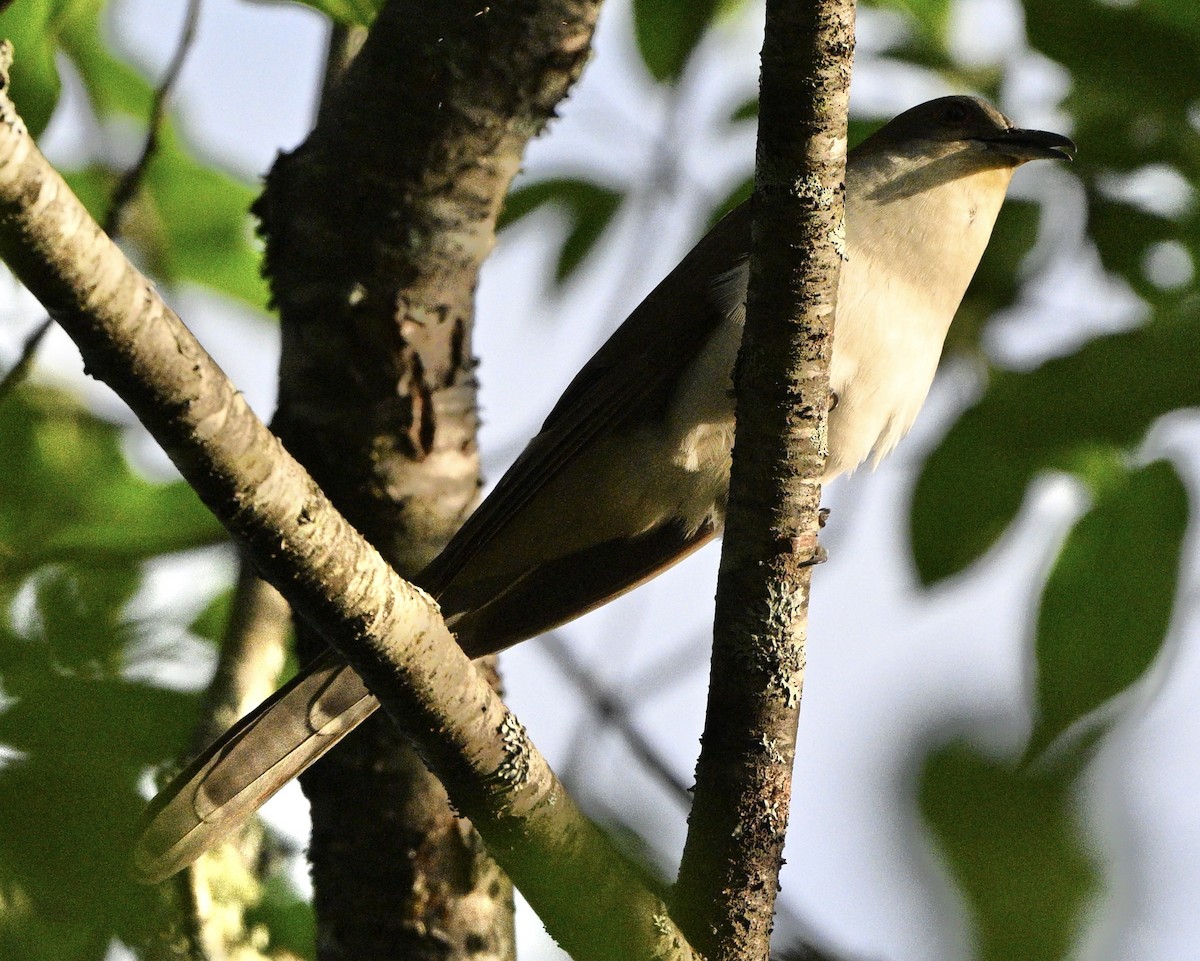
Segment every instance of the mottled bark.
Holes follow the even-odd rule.
[[[308,474],[254,415],[245,400],[145,278],[124,258],[41,155],[6,94],[11,47],[0,44],[0,257],[77,344],[90,374],[112,387],[130,407],[225,527],[301,617],[349,657],[440,778],[456,807],[473,820],[499,863],[516,879],[555,937],[580,961],[693,958],[655,892],[575,806],[517,720],[458,648],[430,598],[400,578],[334,507]]]
[[[267,269],[284,328],[277,427],[287,443],[401,571],[418,571],[437,552],[474,502],[478,481],[474,442],[475,414],[470,335],[478,268],[493,246],[495,218],[528,139],[541,129],[584,65],[598,6],[596,0],[531,0],[494,7],[402,1],[386,5],[359,55],[328,94],[315,130],[296,152],[279,157],[258,207],[267,244]]]
[[[832,321],[844,240],[844,175],[848,95],[853,42],[854,0],[822,0],[810,4],[768,0],[764,45],[748,314],[735,377],[737,420],[728,516],[720,568],[709,701],[689,831],[676,891],[676,917],[696,948],[712,961],[766,959],[791,795],[791,774],[803,676],[811,564],[817,557],[819,482],[824,463]]]

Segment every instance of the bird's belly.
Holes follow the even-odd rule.
[[[936,372],[946,334],[954,312],[933,308],[902,283],[877,284],[855,306],[854,311],[843,311],[839,302],[839,316],[847,319],[835,327],[830,376],[831,387],[839,400],[829,419],[829,453],[824,481],[853,470],[872,455],[876,463],[890,452],[911,428],[924,402]]]

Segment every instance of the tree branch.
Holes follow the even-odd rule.
[[[0,256],[77,344],[89,372],[122,396],[197,492],[299,614],[350,659],[442,780],[456,806],[475,823],[499,863],[509,872],[555,936],[577,959],[695,958],[661,901],[571,801],[518,722],[458,649],[429,596],[401,579],[333,507],[311,478],[251,411],[242,396],[140,273],[128,263],[41,155],[7,95],[11,45],[0,45]]]
[[[677,917],[697,948],[711,959],[766,959],[790,802],[792,766],[803,674],[811,564],[820,557],[817,543],[820,478],[824,466],[831,330],[844,238],[844,186],[848,97],[854,21],[854,0],[823,0],[811,3],[768,0],[762,71],[749,298],[745,330],[735,374],[737,417],[728,515],[720,568],[709,699],[692,814],[676,892]]]

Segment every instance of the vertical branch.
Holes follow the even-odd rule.
[[[811,564],[820,557],[817,542],[820,479],[824,463],[832,323],[844,238],[844,176],[848,95],[853,44],[854,0],[821,0],[811,3],[768,0],[762,74],[748,314],[735,377],[737,420],[728,516],[719,580],[709,701],[693,809],[676,892],[677,918],[695,947],[711,961],[766,959],[791,795],[791,772],[802,685]]]

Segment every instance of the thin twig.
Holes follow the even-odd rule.
[[[114,237],[119,230],[120,221],[125,209],[138,191],[150,162],[156,152],[169,98],[178,79],[195,39],[202,0],[189,0],[185,13],[184,22],[178,43],[168,67],[154,93],[151,109],[147,122],[147,133],[140,156],[136,162],[122,177],[114,191],[110,208],[103,226],[106,233]]]
[[[32,333],[26,338],[20,355],[17,361],[9,371],[0,378],[0,405],[12,390],[25,380],[31,368],[37,349],[52,325],[51,317],[46,317]]]
[[[677,775],[633,723],[629,715],[627,701],[600,683],[556,633],[543,636],[540,643],[562,673],[566,675],[591,704],[601,722],[611,725],[622,737],[635,757],[687,808],[692,804],[690,786]]]

